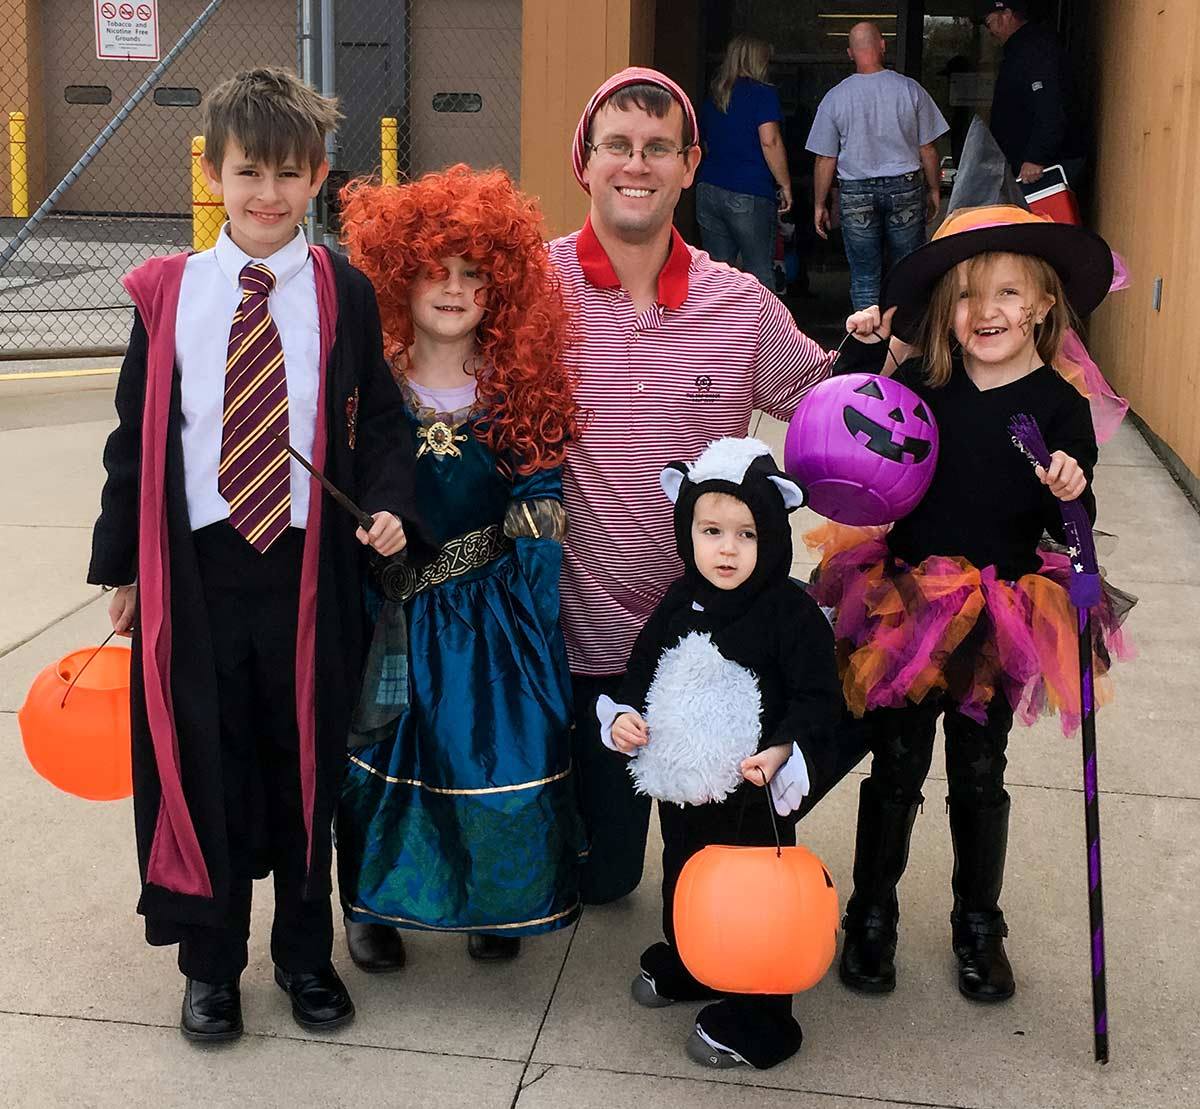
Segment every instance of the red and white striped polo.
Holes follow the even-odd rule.
[[[753,277],[713,260],[688,245],[674,230],[670,255],[659,276],[657,302],[638,314],[589,223],[582,230],[551,242],[550,252],[560,274],[564,298],[575,317],[576,338],[568,357],[579,376],[578,400],[587,424],[569,452],[564,472],[564,498],[569,520],[562,583],[562,613],[571,672],[605,676],[623,672],[635,637],[682,566],[675,549],[671,507],[659,485],[659,473],[671,461],[694,460],[713,439],[746,435],[755,409],[789,420],[803,395],[826,376],[834,356],[800,332],[785,307]]]

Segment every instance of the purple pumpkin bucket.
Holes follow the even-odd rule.
[[[908,514],[922,498],[933,476],[938,456],[938,429],[931,413],[917,394],[899,382],[883,376],[859,373],[832,377],[815,387],[800,403],[789,427],[784,450],[785,470],[807,490],[809,507],[831,520],[855,526],[888,524]]]

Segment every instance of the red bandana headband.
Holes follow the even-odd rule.
[[[689,98],[680,86],[664,74],[656,70],[642,67],[629,67],[607,79],[594,93],[586,106],[577,126],[572,147],[572,164],[575,177],[585,192],[590,192],[582,177],[587,155],[585,146],[589,129],[594,116],[601,104],[619,90],[637,84],[651,84],[661,87],[680,105],[691,128],[694,142],[698,140],[699,130],[695,110]]]

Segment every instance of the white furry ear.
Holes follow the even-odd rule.
[[[775,475],[770,475],[768,479],[776,485],[782,495],[785,507],[789,512],[804,506],[806,502],[806,497],[802,487],[789,478]]]
[[[676,504],[683,481],[688,477],[688,466],[683,463],[671,463],[660,472],[660,484],[666,496],[672,504]]]

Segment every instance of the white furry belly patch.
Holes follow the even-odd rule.
[[[646,719],[650,740],[628,767],[639,792],[668,802],[698,804],[722,800],[741,783],[740,763],[757,751],[760,735],[761,692],[754,673],[722,656],[708,634],[692,632],[662,654],[648,693]]]

